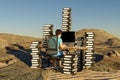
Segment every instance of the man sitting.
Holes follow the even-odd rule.
[[[87,48],[81,47],[76,47],[78,48],[74,47],[69,47],[64,44],[63,43],[61,36],[62,36],[62,31],[59,29],[57,29],[55,33],[56,33],[56,35],[48,40],[48,47],[47,54],[51,56],[53,58],[57,58],[65,56],[64,55],[62,51],[62,50],[66,50],[66,49],[70,50],[81,49],[79,50],[84,50]],[[53,59],[54,61],[53,62],[56,66],[56,61],[58,60]]]

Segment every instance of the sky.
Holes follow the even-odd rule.
[[[8,33],[20,35],[35,37],[42,37],[42,28],[44,24],[53,24],[55,28],[54,30],[60,28],[61,30],[62,22],[62,9],[65,7],[70,7],[72,10],[72,16],[71,14],[72,20],[72,30],[76,31],[82,29],[87,28],[91,29],[92,28],[98,29],[102,29],[120,38],[120,32],[119,34],[120,28],[120,0],[0,0],[0,33]]]

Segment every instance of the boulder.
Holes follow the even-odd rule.
[[[1,62],[0,63],[0,68],[4,68],[4,67],[8,66],[8,64]]]
[[[108,51],[106,55],[109,57],[119,57],[120,55],[120,53],[115,50],[110,50],[112,51]]]

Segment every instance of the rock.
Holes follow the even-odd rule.
[[[14,59],[6,61],[6,63],[4,62],[0,62],[0,68],[3,68],[15,63],[16,61],[17,63],[17,59]]]
[[[119,57],[120,55],[120,53],[115,50],[114,50],[107,52],[106,56],[107,55],[109,57]]]
[[[120,54],[120,53],[115,50],[114,51],[117,57],[118,56],[119,58]]]
[[[13,63],[17,62],[17,59],[13,59],[9,61],[8,64],[9,65],[13,64]]]
[[[0,68],[4,68],[4,67],[8,66],[8,64],[1,62],[0,63]]]

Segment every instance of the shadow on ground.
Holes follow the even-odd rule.
[[[29,66],[31,66],[31,62],[32,56],[30,55],[31,51],[30,49],[25,49],[24,47],[17,44],[12,44],[13,47],[17,47],[18,49],[17,51],[16,49],[9,47],[5,47],[6,50],[8,54],[10,54],[14,55],[22,61]]]
[[[95,57],[94,61],[97,62],[101,62],[99,61],[103,60],[103,55],[97,54],[94,55]]]
[[[17,44],[12,44],[12,47],[15,47],[19,49],[15,49],[8,46],[9,47],[5,47],[6,50],[8,54],[10,54],[14,55],[22,61],[29,66],[31,66],[31,62],[32,56],[30,55],[31,51],[30,49],[26,49],[22,46]],[[99,62],[99,61],[103,60],[103,55],[97,54],[93,55],[95,56],[95,60],[94,58],[95,62]],[[42,59],[42,63],[46,66],[50,65],[49,64],[48,65],[49,61],[48,59]],[[41,56],[42,56],[46,57],[47,55],[46,56],[45,52],[41,52]]]

